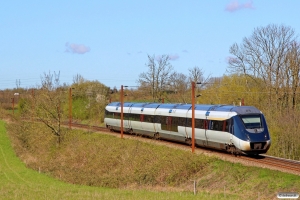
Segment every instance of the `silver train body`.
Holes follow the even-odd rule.
[[[250,106],[214,105],[203,105],[195,104],[195,144],[199,146],[223,150],[237,154],[250,154],[254,155],[266,153],[270,147],[271,141],[266,121],[261,111],[254,107]],[[152,137],[158,139],[158,138],[191,144],[192,134],[192,104],[172,104],[150,103],[132,103],[126,102],[123,106],[123,128],[124,132],[137,134]],[[121,126],[121,106],[120,102],[112,102],[105,107],[105,117],[104,121],[108,129],[115,131],[119,131]]]

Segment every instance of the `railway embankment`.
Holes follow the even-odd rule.
[[[174,192],[178,194],[193,193],[195,183],[197,194],[222,199],[222,198],[239,199],[246,197],[250,199],[275,199],[278,192],[300,192],[300,176],[269,169],[252,166],[246,166],[240,163],[227,162],[214,156],[208,156],[203,153],[193,154],[189,151],[170,147],[165,145],[159,145],[138,140],[133,140],[126,138],[122,139],[113,135],[101,134],[91,131],[79,130],[66,130],[58,144],[56,137],[41,126],[33,126],[25,122],[17,126],[12,123],[7,125],[8,132],[14,150],[26,167],[68,183],[79,185],[84,185],[137,191]]]

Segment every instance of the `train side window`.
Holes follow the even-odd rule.
[[[168,124],[168,118],[166,116],[162,116],[160,117],[161,119],[161,124],[166,125]]]
[[[147,116],[150,118],[148,118],[150,123],[153,123],[154,121],[154,116],[152,115]]]
[[[134,117],[135,114],[130,113],[130,119],[131,121],[135,121],[135,115]]]
[[[218,131],[223,131],[224,127],[224,121],[220,121],[216,122],[218,123]]]
[[[116,119],[120,119],[120,113],[114,113],[114,118]]]
[[[133,121],[135,121],[135,114],[130,114],[130,119]]]
[[[148,115],[142,115],[144,116],[143,120],[144,122],[148,122]]]
[[[132,121],[136,121],[135,118],[135,114],[130,113],[132,114],[130,114],[130,118]]]
[[[200,119],[195,119],[195,128],[202,129],[204,128],[204,120]]]
[[[161,116],[156,115],[155,117],[154,115],[154,122],[157,123],[161,123]]]
[[[139,115],[137,114],[133,114],[133,120],[135,121],[139,121]]]
[[[214,121],[211,121],[210,125],[210,129],[213,130],[214,130]]]
[[[191,118],[187,118],[186,123],[186,127],[192,127],[192,119]]]
[[[153,116],[151,115],[144,115],[144,120],[145,122],[149,122],[152,123],[153,121]]]
[[[172,125],[177,126],[178,126],[179,118],[177,117],[172,117]]]
[[[186,118],[180,117],[178,119],[178,126],[186,126]]]
[[[224,121],[211,120],[211,124],[210,129],[213,130],[219,131],[223,131]]]
[[[113,118],[113,112],[110,112],[106,110],[105,113],[105,117],[108,118]]]
[[[140,114],[135,114],[135,121],[140,121]]]
[[[232,135],[233,131],[233,120],[232,119],[228,119],[224,122],[225,124],[224,131],[227,132],[231,133]]]
[[[223,123],[222,131],[226,131],[226,128],[227,120],[224,120]]]

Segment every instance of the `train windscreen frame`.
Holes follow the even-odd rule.
[[[262,115],[259,114],[255,115],[240,115],[240,117],[246,129],[254,129],[263,128],[261,116]]]

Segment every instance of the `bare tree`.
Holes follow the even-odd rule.
[[[242,74],[251,75],[248,77],[254,77],[261,78],[264,82],[266,89],[269,93],[269,106],[273,98],[277,106],[280,98],[280,89],[289,83],[284,81],[287,66],[286,57],[291,48],[291,44],[295,41],[296,37],[293,29],[286,26],[269,25],[265,27],[256,28],[250,37],[244,37],[242,45],[234,44],[230,47],[230,53],[235,56],[229,59],[229,69],[233,72],[244,73]]]
[[[190,83],[189,82],[187,76],[181,73],[173,72],[170,77],[170,83],[169,81],[170,88],[177,97],[177,101],[185,103],[187,103],[188,99],[186,94],[189,88]]]
[[[169,83],[170,75],[172,73],[173,69],[172,65],[170,64],[170,60],[169,56],[165,55],[163,55],[159,57],[155,57],[155,55],[152,56],[152,57],[148,55],[148,64],[145,65],[148,67],[148,71],[146,72],[141,73],[137,82],[140,84],[140,88],[143,89],[150,90],[151,92],[152,97],[153,101],[154,101],[161,98],[165,89]]]
[[[197,66],[193,67],[195,68],[190,68],[189,71],[189,79],[190,83],[189,85],[191,88],[191,82],[194,81],[196,83],[200,83],[202,84],[197,84],[195,85],[196,87],[196,91],[197,89],[196,93],[200,93],[200,89],[206,87],[207,84],[211,78],[210,75],[205,78],[204,76],[204,72]]]
[[[296,105],[297,101],[297,93],[299,89],[300,83],[300,43],[293,42],[292,44],[291,42],[291,47],[287,55],[286,63],[287,67],[285,69],[285,76],[284,78],[286,86],[285,84],[286,103],[285,103],[287,107],[289,104],[289,93],[291,93],[291,100],[292,108],[294,109]]]
[[[80,84],[85,82],[85,79],[83,78],[84,77],[79,74],[75,74],[77,75],[73,76],[73,84],[79,85]]]
[[[191,83],[191,81],[198,82],[203,82],[204,80],[204,76],[203,78],[204,73],[202,71],[199,67],[195,66],[194,68],[190,68],[189,71],[189,77]]]
[[[60,86],[60,82],[59,78],[61,73],[53,73],[53,74],[49,72],[48,75],[46,72],[41,78],[41,82],[42,86],[33,97],[34,109],[35,116],[43,123],[52,131],[54,135],[58,137],[58,143],[60,143],[60,138],[62,134],[61,132],[62,114],[61,104],[64,97],[63,89]]]

